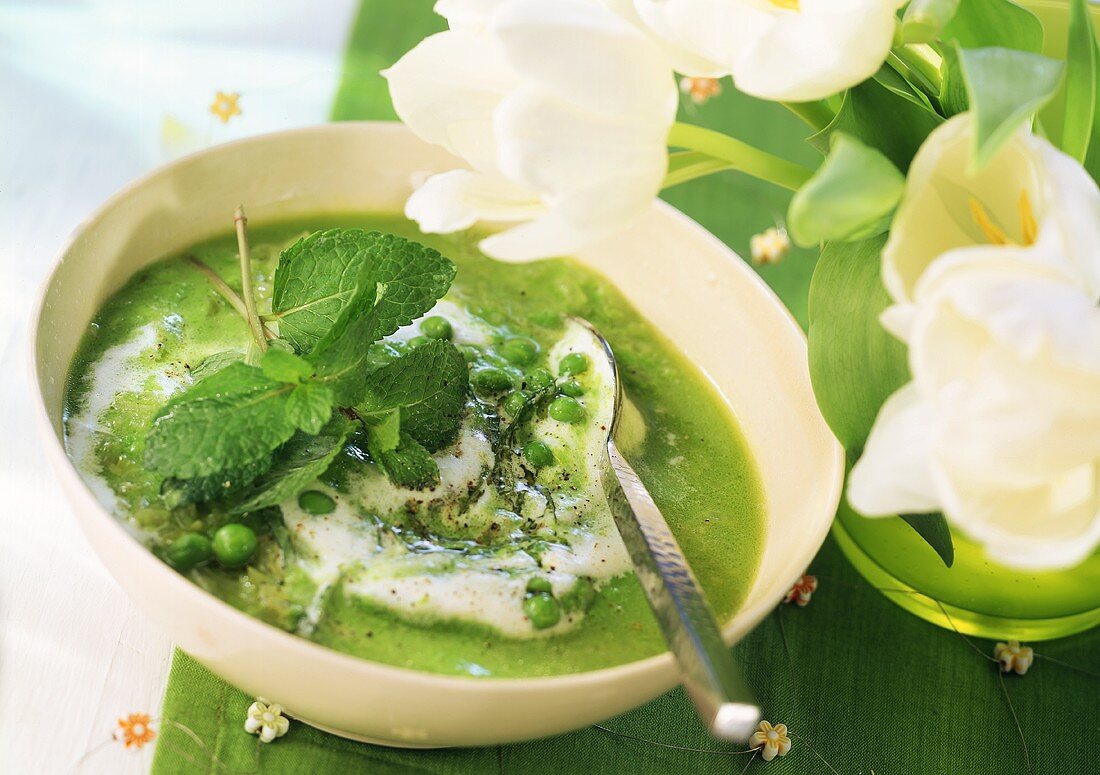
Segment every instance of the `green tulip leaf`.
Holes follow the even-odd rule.
[[[787,225],[796,243],[807,246],[830,240],[858,240],[884,231],[888,225],[887,220],[902,195],[905,179],[893,164],[876,150],[843,133],[833,135],[830,153],[822,165],[811,178],[794,196],[790,205]]]
[[[952,567],[954,559],[954,549],[952,536],[945,518],[942,513],[928,513],[924,514],[904,514],[899,517],[904,521],[936,552],[947,567]]]
[[[950,117],[969,109],[969,101],[959,59],[958,49],[953,46],[946,46],[943,51],[943,59],[941,67],[941,81],[938,99],[941,110],[945,116]]]
[[[900,41],[905,44],[925,44],[934,42],[939,36],[941,32],[952,20],[959,8],[960,0],[911,0],[903,16],[900,28]]]
[[[1097,45],[1086,0],[1071,0],[1067,49],[1064,95],[1065,108],[1062,137],[1060,147],[1064,152],[1082,162],[1086,159],[1093,133],[1097,94]]]
[[[1044,31],[1042,23],[1032,12],[1008,0],[966,0],[958,6],[956,12],[942,32],[941,39],[945,42],[953,41],[963,48],[978,48],[996,46],[1039,54],[1043,48]]]
[[[906,171],[916,151],[927,136],[943,119],[931,108],[908,96],[899,93],[897,82],[886,76],[883,83],[876,78],[869,79],[845,92],[841,106],[834,120],[824,129],[808,138],[808,142],[825,155],[830,151],[832,135],[843,133],[880,152],[901,171]]]
[[[906,348],[880,325],[879,314],[891,303],[880,277],[880,254],[886,238],[882,235],[857,243],[827,242],[816,267],[809,292],[809,365],[811,378],[819,408],[834,434],[854,460],[861,452],[879,409],[887,397],[909,380]]]
[[[1095,181],[1100,182],[1100,74],[1097,74],[1095,85],[1096,92],[1091,133],[1091,139],[1087,148],[1084,163],[1086,169]],[[1094,60],[1100,65],[1100,42],[1094,41]]]
[[[997,47],[974,49],[958,49],[958,56],[971,110],[975,118],[975,130],[970,165],[972,171],[981,168],[992,158],[1003,143],[1053,97],[1060,87],[1065,67],[1063,63],[1037,54]]]

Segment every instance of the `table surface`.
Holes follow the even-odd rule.
[[[309,2],[210,1],[125,3],[101,0],[93,3],[58,5],[34,2],[0,4],[0,208],[0,424],[0,487],[5,503],[0,520],[0,773],[146,773],[153,748],[121,756],[111,737],[119,716],[138,711],[159,713],[172,649],[169,641],[130,602],[92,553],[54,480],[31,422],[27,322],[37,293],[69,233],[109,195],[142,172],[186,150],[240,136],[326,120],[337,83],[345,39],[357,1],[329,0],[323,15]],[[241,92],[242,115],[223,127],[207,110],[217,89]],[[308,23],[308,40],[299,32]]]

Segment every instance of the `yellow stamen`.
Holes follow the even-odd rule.
[[[772,5],[785,9],[797,11],[799,10],[799,0],[770,0]]]
[[[1002,245],[1009,244],[1010,241],[1002,230],[994,224],[986,212],[982,204],[976,198],[970,197],[969,204],[972,217],[990,243],[996,245]]]
[[[1038,227],[1030,201],[1026,190],[1022,190],[1018,204],[1021,222],[1022,241],[1024,245],[1033,245],[1036,239]]]

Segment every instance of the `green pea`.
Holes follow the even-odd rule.
[[[433,340],[431,338],[425,335],[417,335],[406,341],[409,348],[417,348]]]
[[[563,357],[559,363],[559,374],[579,374],[584,372],[589,368],[590,362],[588,355],[582,352],[574,352]]]
[[[584,394],[584,388],[580,383],[573,379],[568,379],[558,386],[558,389],[561,394],[571,397],[578,397]]]
[[[585,411],[583,406],[573,398],[566,396],[559,396],[550,403],[548,410],[549,416],[560,422],[573,424],[582,421],[585,416]]]
[[[526,385],[530,390],[538,391],[548,387],[555,381],[553,376],[546,368],[537,368],[528,373],[525,378]]]
[[[500,353],[507,361],[515,365],[524,366],[532,364],[538,356],[539,346],[534,340],[527,337],[510,337],[500,347]]]
[[[237,523],[231,523],[223,526],[216,531],[213,538],[213,551],[219,563],[226,568],[237,568],[246,565],[255,554],[258,547],[258,540],[255,532],[247,526]]]
[[[541,592],[551,594],[552,592],[552,585],[549,579],[537,576],[531,578],[528,582],[526,588],[527,592],[536,593]]]
[[[539,592],[530,595],[523,601],[523,610],[536,629],[545,629],[553,626],[560,620],[560,608],[558,603],[549,593]]]
[[[541,468],[549,466],[554,463],[554,456],[553,452],[548,445],[540,441],[530,441],[523,447],[523,454],[525,458],[530,464],[536,468]]]
[[[472,363],[478,360],[480,356],[480,352],[477,347],[470,345],[458,345],[457,347],[467,364]]]
[[[501,369],[490,367],[474,372],[473,379],[475,386],[484,391],[492,393],[505,391],[512,386],[512,379],[507,373]]]
[[[187,571],[208,561],[213,553],[211,542],[206,536],[196,533],[185,533],[177,538],[167,549],[165,553],[165,559],[172,567],[180,571]]]
[[[514,417],[521,411],[531,397],[527,391],[517,390],[508,394],[503,403],[503,407],[509,416]]]
[[[432,316],[421,321],[420,326],[420,330],[422,334],[432,339],[445,340],[450,340],[453,336],[453,329],[450,321],[443,317],[437,316]]]
[[[334,500],[330,496],[323,492],[315,490],[308,490],[301,493],[298,498],[298,504],[305,511],[313,515],[322,515],[330,513],[335,510],[336,505]]]

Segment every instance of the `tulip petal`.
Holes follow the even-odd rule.
[[[593,114],[537,88],[522,88],[505,100],[497,111],[495,126],[500,145],[498,158],[503,173],[517,184],[541,192],[550,210],[541,218],[484,240],[481,248],[490,255],[506,259],[521,260],[570,252],[590,242],[625,228],[643,213],[657,194],[667,168],[667,152],[663,130],[648,123]]]
[[[734,81],[743,92],[766,99],[793,101],[810,101],[828,97],[860,82],[874,74],[882,64],[891,47],[896,23],[895,11],[899,3],[888,0],[800,0],[798,11],[781,10],[774,14],[774,21],[763,34],[741,50],[732,64]]]
[[[571,190],[587,189],[613,180],[645,180],[645,199],[656,197],[667,168],[666,136],[672,115],[661,125],[619,117],[611,117],[593,113],[537,88],[523,87],[502,101],[496,115],[494,125],[499,144],[497,159],[502,173],[516,183],[544,193],[550,202]],[[636,192],[623,188],[614,198],[632,198]]]
[[[467,170],[455,170],[430,176],[406,201],[405,216],[416,222],[424,233],[449,233],[469,228],[479,221],[516,221],[535,217],[546,210],[534,193],[499,176]]]
[[[773,22],[775,11],[755,7],[748,3],[729,2],[729,0],[634,0],[632,7],[638,21],[651,30],[664,45],[677,71],[692,77],[721,77],[729,74],[738,54],[767,31]],[[618,5],[632,5],[626,1]]]
[[[1100,299],[1100,260],[1097,252],[1100,245],[1100,192],[1096,183],[1076,160],[1039,138],[1030,138],[1046,171],[1044,198],[1046,205],[1046,215],[1040,226],[1040,243],[1046,243],[1048,237],[1055,241],[1043,254],[1055,260],[1057,265],[1085,286],[1094,300]]]
[[[605,115],[648,122],[671,122],[679,100],[669,64],[660,47],[629,23],[601,5],[581,0],[560,0],[550,3],[539,0],[513,0],[494,16],[491,27],[509,65],[528,83],[537,85],[582,108]]]
[[[936,445],[941,464],[972,482],[993,489],[1037,486],[1086,461],[1100,459],[1100,311],[1087,293],[1055,269],[993,248],[957,251],[938,260],[925,274],[916,288],[918,313],[910,337],[910,367],[923,395],[934,398],[937,418],[948,437]]]
[[[1036,487],[1013,489],[984,489],[958,478],[944,479],[946,500],[944,512],[947,519],[967,536],[983,544],[990,557],[1007,565],[1038,570],[1071,567],[1088,558],[1100,544],[1100,505],[1098,501],[1100,478],[1095,462],[1067,472],[1057,479]]]
[[[879,412],[866,443],[863,454],[850,473],[848,487],[848,499],[853,509],[867,516],[888,516],[900,513],[925,513],[939,510],[929,466],[928,452],[929,434],[932,419],[929,406],[922,402],[915,383],[908,383],[888,398]]]
[[[449,28],[453,30],[467,30],[478,31],[483,29],[487,26],[492,15],[506,0],[437,0],[433,8],[435,13],[447,19]]]
[[[918,278],[937,257],[953,249],[976,246],[988,246],[989,241],[972,217],[971,200],[980,204],[992,220],[1016,241],[1022,241],[1019,226],[1019,205],[1021,193],[1026,192],[1031,202],[1042,207],[1047,199],[1041,181],[1042,162],[1036,149],[1023,131],[1005,143],[991,161],[974,175],[967,175],[974,123],[967,113],[952,118],[933,131],[921,146],[909,169],[905,193],[893,221],[890,234],[882,254],[883,281],[892,298],[899,303],[910,301]]]
[[[485,38],[466,31],[447,31],[427,37],[382,74],[387,78],[394,108],[401,120],[418,136],[428,142],[440,145],[463,158],[476,169],[487,172],[496,171],[495,146],[492,131],[492,114],[504,95],[518,83],[504,60],[498,47]]]

